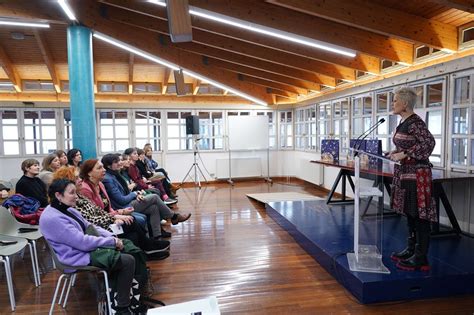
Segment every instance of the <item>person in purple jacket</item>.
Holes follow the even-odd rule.
[[[100,236],[94,236],[84,233],[90,224],[81,215],[75,208],[77,198],[76,187],[72,181],[65,179],[58,179],[53,181],[49,188],[48,192],[51,202],[46,208],[41,216],[39,226],[42,233],[45,238],[52,247],[60,261],[65,264],[72,266],[85,266],[91,264],[90,253],[91,252],[101,247],[115,247],[116,250],[121,251],[124,247],[122,241],[111,233],[99,227],[95,226]],[[110,275],[116,273],[121,274],[117,279],[117,301],[116,314],[131,314],[129,309],[130,301],[130,291],[135,269],[135,259],[132,255],[121,253],[120,257],[111,270],[107,270]]]

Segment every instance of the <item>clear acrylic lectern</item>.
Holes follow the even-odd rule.
[[[393,164],[399,164],[384,157],[359,150],[350,149],[354,154],[355,195],[354,198],[354,253],[347,253],[348,264],[351,271],[377,273],[390,273],[389,269],[384,265],[382,260],[383,240],[384,183],[383,180],[384,173],[391,172]],[[372,202],[373,199],[377,200],[377,210],[375,215],[369,218],[365,217],[361,223],[360,209],[365,205]],[[373,180],[373,186],[367,179]]]

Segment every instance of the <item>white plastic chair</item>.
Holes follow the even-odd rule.
[[[32,256],[34,260],[34,264],[33,268],[34,270],[34,274],[35,286],[40,286],[41,284],[36,242],[37,240],[43,237],[39,230],[39,226],[26,224],[18,222],[10,212],[9,210],[4,207],[0,207],[0,235],[6,235],[26,239],[28,243],[32,248],[31,256]],[[21,228],[36,229],[36,231],[26,232],[23,233],[18,230]]]
[[[4,235],[0,235],[0,262],[4,264],[5,271],[10,302],[11,307],[12,311],[15,311],[16,305],[13,284],[11,266],[10,259],[9,257],[15,254],[19,253],[27,246],[29,246],[30,253],[33,269],[33,273],[35,272],[34,263],[34,257],[32,249],[31,244],[28,243],[26,239],[22,238],[18,238]],[[12,244],[1,243],[3,242],[13,242],[12,241],[17,243]]]
[[[66,308],[68,297],[72,286],[74,286],[76,278],[78,272],[94,272],[101,273],[104,278],[105,293],[107,300],[107,309],[109,314],[113,314],[111,302],[110,298],[109,289],[108,276],[107,272],[103,269],[93,266],[69,266],[64,264],[60,262],[54,250],[47,240],[46,241],[50,249],[51,255],[55,264],[57,269],[62,272],[61,276],[59,277],[53,297],[49,314],[53,314],[55,304],[59,290],[62,281],[64,278],[64,282],[62,285],[61,293],[58,302],[63,308]]]

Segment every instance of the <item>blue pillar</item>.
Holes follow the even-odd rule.
[[[97,157],[97,141],[96,122],[94,98],[93,58],[92,49],[92,33],[90,29],[82,26],[70,25],[67,30],[68,65],[69,73],[70,104],[73,142],[73,147],[80,149],[83,154],[83,160]]]

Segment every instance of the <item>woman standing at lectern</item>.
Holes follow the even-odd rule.
[[[404,270],[419,270],[426,271],[430,269],[427,257],[430,239],[430,226],[432,222],[437,220],[435,204],[432,194],[432,164],[428,161],[436,143],[434,138],[421,118],[413,112],[417,97],[415,90],[409,87],[403,87],[395,91],[393,103],[393,114],[401,115],[401,120],[396,129],[393,139],[396,149],[388,154],[391,160],[400,162],[400,166],[395,164],[391,198],[391,205],[394,210],[407,216],[408,232],[407,247],[400,252],[392,253],[391,258],[398,262],[397,267]]]

